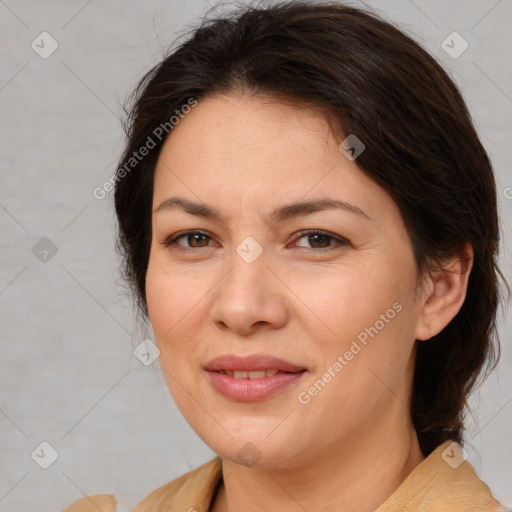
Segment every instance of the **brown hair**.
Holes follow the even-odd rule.
[[[413,246],[419,277],[451,258],[461,255],[466,241],[474,248],[474,260],[465,301],[457,316],[439,334],[425,342],[418,343],[411,408],[412,418],[425,456],[447,439],[461,442],[466,398],[484,368],[493,369],[500,355],[496,329],[496,314],[499,303],[498,275],[503,277],[497,265],[499,229],[495,183],[490,160],[479,140],[461,94],[442,67],[418,44],[391,24],[371,13],[335,3],[290,2],[261,7],[246,6],[217,18],[205,18],[192,35],[142,78],[133,94],[133,105],[128,111],[126,126],[128,141],[116,175],[115,206],[119,224],[119,248],[124,259],[125,276],[132,287],[140,311],[147,320],[145,281],[151,241],[151,212],[155,164],[165,137],[155,137],[155,129],[168,123],[171,115],[192,99],[216,92],[248,91],[317,106],[325,111],[335,134],[355,134],[367,147],[357,160],[361,170],[387,191],[399,207]],[[127,172],[126,163],[150,138],[156,146]]]

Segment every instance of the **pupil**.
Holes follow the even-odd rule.
[[[324,240],[325,241],[329,238],[327,235],[317,234],[312,234],[314,235],[310,235],[310,242],[313,246],[315,243],[319,243],[320,245],[324,246],[326,245],[321,243],[323,242],[314,241],[312,240],[316,238],[317,239],[319,238]]]
[[[193,241],[191,245],[193,245],[194,242],[198,242],[198,244],[201,244],[201,241],[197,239],[204,238],[205,236],[205,235],[197,233],[195,234],[189,235],[191,236]],[[190,240],[189,241],[190,243]]]

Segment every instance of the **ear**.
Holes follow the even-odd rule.
[[[465,299],[469,277],[473,263],[473,250],[470,244],[466,243],[463,252],[444,264],[442,270],[432,271],[424,285],[424,293],[421,299],[422,303],[415,330],[415,340],[427,340],[441,332],[458,313]]]

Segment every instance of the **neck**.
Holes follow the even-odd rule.
[[[307,510],[323,511],[340,510],[347,512],[375,512],[398,487],[413,469],[424,459],[414,428],[410,423],[399,425],[395,422],[379,422],[374,423],[366,432],[359,432],[351,439],[345,439],[342,445],[329,448],[328,453],[319,454],[301,466],[283,469],[271,469],[247,468],[227,459],[223,459],[223,480],[216,497],[212,512],[259,512],[269,510],[279,510],[283,512],[297,512]]]

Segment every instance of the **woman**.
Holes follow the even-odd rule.
[[[189,39],[146,75],[138,86],[128,125],[128,142],[116,175],[115,203],[126,273],[143,316],[152,326],[168,388],[188,423],[218,457],[152,492],[133,510],[214,512],[279,510],[408,511],[505,511],[475,473],[462,448],[464,402],[482,370],[492,368],[497,360],[495,317],[499,300],[497,256],[499,233],[493,172],[458,89],[440,67],[420,46],[390,24],[369,13],[343,5],[289,2],[266,8],[252,8],[204,22]],[[113,495],[94,495],[75,502],[68,511],[95,504],[94,510],[115,510]]]

